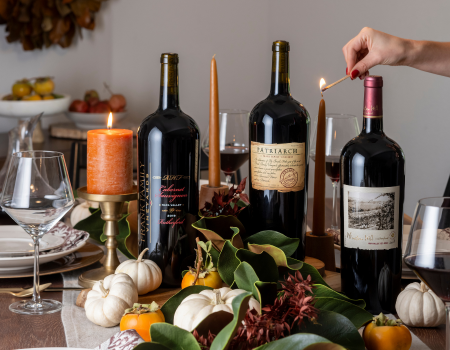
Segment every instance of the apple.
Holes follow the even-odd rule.
[[[87,105],[86,101],[78,100],[74,100],[71,104],[69,108],[69,111],[81,113],[87,113],[89,108],[88,103]]]
[[[111,111],[116,112],[118,112],[123,111],[126,105],[126,100],[124,96],[120,94],[112,94],[108,102],[111,108]]]
[[[89,90],[85,92],[84,100],[87,102],[92,98],[96,98],[99,99],[99,95],[97,91],[95,90]]]

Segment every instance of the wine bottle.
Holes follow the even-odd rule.
[[[341,290],[350,298],[365,300],[367,310],[374,314],[395,312],[395,302],[401,289],[403,208],[405,177],[404,169],[405,163],[403,151],[398,144],[387,136],[383,131],[382,76],[370,76],[365,78],[363,129],[359,136],[349,141],[342,151],[341,156],[340,212],[341,218]]]
[[[194,253],[196,233],[191,224],[196,221],[199,203],[199,163],[200,151],[199,144],[200,136],[199,129],[195,121],[180,109],[178,89],[178,54],[164,52],[161,56],[161,80],[159,106],[155,112],[144,119],[137,132],[139,171],[138,169],[139,253],[149,247],[143,258],[154,260],[161,268],[165,285],[181,285],[181,272],[194,263],[195,257]]]
[[[301,260],[305,259],[305,247],[309,153],[310,117],[304,106],[293,98],[290,91],[289,62],[289,43],[285,41],[274,41],[272,48],[272,65],[271,88],[269,96],[254,107],[250,114],[249,121],[249,134],[250,142],[249,179],[250,211],[253,233],[265,230],[274,230],[292,238],[300,238],[300,243],[293,257]]]

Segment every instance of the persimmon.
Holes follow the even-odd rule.
[[[196,285],[208,286],[214,289],[218,289],[223,286],[223,282],[218,272],[216,271],[210,271],[207,273],[205,273],[203,278],[201,277],[198,278],[195,284]],[[182,282],[181,288],[183,289],[187,287],[191,286],[195,279],[195,272],[189,271],[184,275]]]
[[[55,85],[52,79],[47,77],[43,78],[37,78],[34,84],[34,91],[38,94],[42,96],[44,96],[52,94]]]
[[[125,313],[122,318],[120,324],[120,330],[122,331],[130,329],[136,330],[139,335],[146,341],[151,341],[150,328],[152,324],[157,323],[165,322],[165,318],[159,307],[159,306],[156,302],[152,302],[152,304],[143,304],[135,303],[132,308],[125,310]]]
[[[363,337],[367,350],[406,350],[410,349],[412,342],[412,337],[408,328],[401,324],[401,320],[390,320],[382,313],[378,316],[374,317],[373,321],[367,324],[363,332]]]
[[[24,80],[18,81],[12,86],[12,94],[17,97],[23,97],[31,94],[32,90],[32,87],[30,83],[27,79],[22,79]]]

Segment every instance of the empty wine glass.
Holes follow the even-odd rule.
[[[446,304],[446,349],[450,350],[450,197],[433,197],[419,200],[415,211],[405,252],[404,259],[405,264]]]
[[[219,111],[219,139],[220,157],[221,169],[224,173],[226,177],[226,182],[228,186],[231,182],[231,175],[235,172],[249,159],[249,151],[248,140],[249,136],[248,129],[248,120],[249,112],[244,110],[230,109],[224,109]],[[202,142],[202,148],[206,155],[209,156],[209,125]]]
[[[39,290],[39,244],[42,236],[54,226],[74,204],[74,199],[63,154],[58,152],[42,151],[24,151],[16,153],[12,156],[4,184],[0,204],[7,214],[30,235],[34,243],[34,277],[33,296],[31,301],[21,301],[11,304],[9,309],[16,313],[32,315],[39,315],[51,313],[61,310],[62,304],[58,301],[46,299],[41,301]]]
[[[358,122],[356,116],[347,114],[327,113],[326,116],[326,131],[325,133],[326,143],[325,147],[326,175],[331,179],[333,187],[333,205],[331,229],[335,231],[339,230],[339,216],[337,204],[337,200],[339,188],[340,170],[340,157],[342,149],[350,140],[359,135],[360,131]],[[317,133],[317,118],[311,144],[311,149],[310,153],[311,159],[315,161]]]

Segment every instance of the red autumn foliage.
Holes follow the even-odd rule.
[[[211,334],[210,330],[209,332],[208,330],[208,335],[207,337],[201,336],[199,336],[197,331],[195,329],[193,332],[193,335],[199,344],[202,349],[206,349],[209,350],[213,341],[216,336],[216,335]]]
[[[246,206],[239,207],[237,203],[241,200],[243,202],[248,206],[250,204],[249,199],[247,194],[243,193],[245,189],[246,181],[245,177],[235,189],[234,185],[230,188],[228,194],[214,192],[214,195],[212,199],[212,203],[206,202],[204,208],[200,210],[202,217],[214,217],[222,215],[231,215],[236,217]]]

